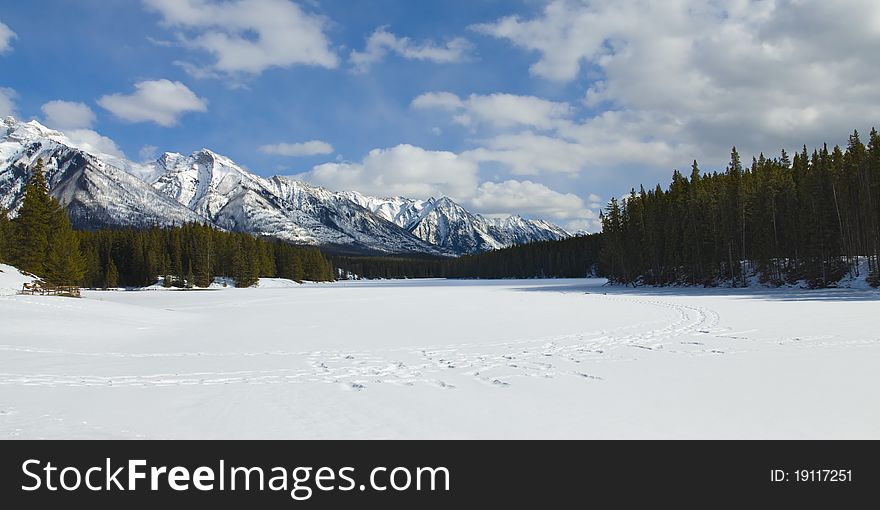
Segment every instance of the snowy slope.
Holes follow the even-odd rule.
[[[68,208],[75,225],[86,228],[103,225],[124,226],[170,225],[203,220],[200,216],[161,195],[148,184],[130,173],[141,169],[136,165],[105,154],[88,152],[78,147],[61,133],[44,127],[35,121],[22,124],[7,116],[0,128],[0,206],[15,212],[21,204],[29,167],[38,159],[43,159],[46,169],[46,176],[52,195]]]
[[[162,194],[184,206],[211,222],[227,230],[244,231],[303,244],[360,246],[372,250],[390,252],[446,253],[416,238],[396,225],[353,203],[343,195],[282,177],[264,178],[252,174],[231,160],[205,148],[188,156],[172,153],[165,153],[155,164],[153,187]]]
[[[23,273],[16,268],[5,264],[0,264],[0,296],[12,296],[22,289],[23,284],[32,282],[38,279],[34,276],[29,274]]]
[[[422,201],[403,198],[380,200],[353,192],[334,192],[283,177],[265,178],[255,175],[228,158],[205,148],[190,155],[166,153],[153,163],[138,164],[78,145],[62,133],[45,127],[35,121],[22,123],[8,116],[0,127],[0,205],[15,213],[21,202],[29,168],[38,158],[43,158],[51,193],[67,206],[76,227],[169,225],[190,222],[208,223],[223,229],[273,237],[301,244],[344,247],[360,251],[449,255],[489,250],[532,241],[567,237],[566,233],[554,225],[513,217],[503,220],[488,219],[471,213],[448,199]]]

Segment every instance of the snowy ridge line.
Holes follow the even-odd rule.
[[[188,223],[206,223],[223,230],[244,232],[305,245],[332,247],[366,253],[460,255],[537,241],[570,238],[570,233],[548,222],[512,216],[502,220],[489,219],[468,211],[447,197],[425,201],[406,199],[377,199],[354,192],[336,192],[281,176],[266,178],[256,175],[229,158],[204,148],[188,156],[170,152],[149,163],[137,163],[79,146],[61,132],[49,129],[36,121],[20,122],[11,117],[0,119],[0,205],[15,214],[23,198],[28,169],[39,159],[43,159],[50,191],[66,208],[77,228],[170,226]],[[400,215],[400,207],[410,210],[406,217]]]

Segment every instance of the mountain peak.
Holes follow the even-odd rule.
[[[445,247],[458,253],[470,253],[501,248],[527,242],[562,239],[570,236],[563,229],[546,222],[524,219],[520,216],[512,216],[504,218],[487,218],[469,211],[447,196],[432,197],[424,201],[403,198],[385,199],[365,196],[356,192],[347,192],[351,199],[382,217],[404,228],[418,237],[438,246]]]
[[[399,197],[380,199],[353,192],[336,192],[284,177],[264,178],[252,173],[229,158],[204,147],[188,156],[166,151],[153,163],[139,164],[79,147],[62,133],[48,128],[36,121],[22,122],[7,116],[2,122],[8,128],[0,134],[0,196],[0,206],[13,210],[20,204],[24,187],[24,173],[9,170],[12,166],[29,165],[38,157],[46,162],[51,191],[67,208],[78,227],[85,228],[161,225],[201,222],[226,230],[240,231],[301,244],[344,247],[355,252],[424,253],[443,255],[470,253],[560,236],[559,232],[536,223],[501,225],[469,211],[445,195],[425,201]]]
[[[8,129],[8,134],[16,139],[22,140],[29,139],[46,138],[67,143],[71,143],[64,134],[56,130],[51,129],[34,119],[26,122],[18,120],[11,116],[6,116],[3,121]]]

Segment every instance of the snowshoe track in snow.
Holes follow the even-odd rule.
[[[0,385],[64,387],[127,387],[250,384],[254,385],[320,383],[336,384],[347,390],[362,391],[376,384],[392,384],[406,386],[424,384],[443,389],[456,389],[455,385],[443,381],[452,374],[463,373],[496,388],[510,388],[518,377],[551,378],[566,376],[592,381],[603,381],[602,376],[585,373],[582,364],[632,360],[641,355],[634,350],[671,353],[679,351],[664,350],[664,346],[675,340],[700,332],[715,331],[719,321],[717,313],[703,307],[689,306],[658,300],[602,296],[629,305],[660,307],[671,312],[672,319],[665,324],[635,323],[610,331],[603,330],[538,338],[529,338],[483,344],[466,343],[373,350],[364,352],[338,351],[170,352],[94,352],[9,345],[0,345],[0,351],[23,355],[58,356],[64,358],[95,358],[111,360],[150,360],[157,366],[162,366],[165,359],[177,359],[187,366],[200,367],[214,360],[242,360],[243,366],[260,359],[268,360],[287,359],[303,368],[283,368],[215,371],[194,369],[188,371],[106,375],[66,373],[62,374],[44,373],[31,374],[17,373],[9,368],[0,374]],[[693,349],[688,354],[697,354],[710,349]]]

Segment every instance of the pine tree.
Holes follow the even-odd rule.
[[[192,281],[195,286],[203,288],[209,287],[212,282],[212,261],[213,243],[211,237],[211,232],[209,228],[198,227],[194,236],[195,242],[193,258],[194,279]]]
[[[117,267],[112,258],[108,262],[105,275],[104,284],[104,288],[117,288],[119,285],[119,276]]]
[[[9,240],[11,228],[7,212],[4,208],[0,207],[0,264],[9,260]]]
[[[298,283],[302,283],[305,277],[303,262],[301,254],[297,252],[291,257],[291,261],[290,274],[289,278]]]
[[[191,262],[188,266],[185,284],[185,288],[190,289],[194,287],[195,283],[195,278]]]
[[[80,250],[80,245],[77,234],[73,231],[65,213],[62,212],[62,216],[52,235],[48,256],[45,265],[45,279],[50,283],[61,286],[77,286],[81,284],[86,272],[86,261]]]
[[[25,188],[24,197],[16,218],[13,222],[14,228],[14,237],[12,262],[21,269],[39,275],[43,274],[45,267],[47,252],[49,247],[50,225],[50,216],[54,209],[44,174],[43,160],[39,158],[31,169],[31,173]]]
[[[305,249],[277,241],[271,242],[245,234],[221,232],[203,225],[188,224],[183,226],[164,229],[132,230],[106,230],[78,233],[89,268],[85,282],[92,287],[118,286],[116,282],[108,286],[108,277],[111,270],[121,286],[145,286],[154,284],[158,275],[162,284],[169,268],[174,269],[175,252],[179,249],[182,268],[180,275],[171,275],[173,286],[183,286],[188,281],[190,285],[209,286],[215,276],[232,276],[240,286],[251,286],[262,276],[272,277],[275,273],[287,278],[303,278],[302,259],[306,254],[313,260],[312,265],[316,268],[312,278],[320,281],[332,279],[333,267],[318,249]],[[151,261],[160,261],[155,266]]]

